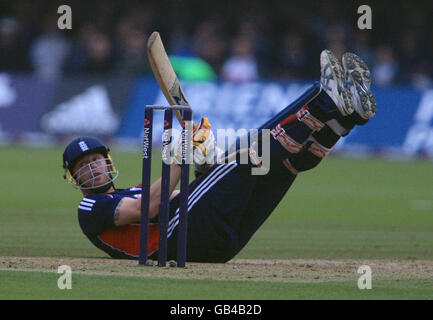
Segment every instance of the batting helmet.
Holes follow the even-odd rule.
[[[70,142],[63,152],[63,167],[65,171],[64,178],[71,182],[74,187],[81,189],[93,189],[102,187],[112,183],[118,176],[118,172],[115,167],[109,153],[110,149],[95,138],[89,137],[79,137]],[[92,163],[87,164],[92,178],[87,181],[80,181],[80,172],[83,168],[74,173],[72,171],[77,160],[83,156],[90,153],[94,153],[96,152],[101,154],[106,158],[94,162],[100,162],[97,167],[107,167],[106,173],[108,178],[108,181],[102,185],[93,185],[94,180],[96,177],[93,173]],[[86,183],[93,182],[90,186]]]

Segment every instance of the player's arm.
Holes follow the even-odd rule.
[[[141,198],[137,199],[125,197],[120,201],[115,209],[114,216],[114,224],[117,226],[121,226],[129,224],[135,222],[140,221],[141,215]],[[158,213],[161,196],[161,178],[160,178],[151,185],[150,192],[150,201],[149,214],[150,218],[156,217]],[[176,164],[172,164],[170,172],[170,182],[169,193],[172,194],[180,178],[181,172],[180,166]]]

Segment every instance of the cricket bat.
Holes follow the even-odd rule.
[[[149,36],[147,43],[147,51],[149,62],[155,77],[165,97],[170,105],[180,105],[189,106],[189,104],[185,97],[179,81],[166,52],[159,33],[155,31]],[[183,118],[183,110],[174,110],[176,116],[180,124],[184,127]]]

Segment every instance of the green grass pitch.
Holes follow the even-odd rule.
[[[106,255],[94,247],[80,231],[75,208],[81,199],[80,193],[63,180],[61,164],[62,148],[44,149],[21,147],[0,147],[0,260],[0,299],[431,299],[433,295],[433,277],[425,272],[380,273],[377,277],[373,268],[373,290],[361,290],[357,289],[356,267],[352,276],[343,275],[340,281],[338,270],[333,270],[333,276],[306,279],[300,271],[290,281],[244,280],[233,278],[216,280],[197,277],[173,279],[169,276],[147,277],[145,282],[137,280],[142,276],[135,273],[115,274],[82,272],[73,275],[73,290],[57,289],[58,274],[30,267],[12,269],[7,266],[8,257],[94,258],[104,261],[108,260]],[[421,271],[431,267],[433,258],[433,230],[432,163],[427,161],[402,162],[377,159],[345,159],[331,156],[317,168],[300,175],[276,210],[235,259],[250,260],[326,261],[389,262],[397,265],[418,264]],[[120,173],[116,186],[125,187],[141,183],[141,163],[140,152],[123,152],[115,148],[111,154]],[[160,173],[160,158],[154,155],[153,176],[155,180]]]

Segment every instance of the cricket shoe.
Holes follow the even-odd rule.
[[[354,109],[353,101],[349,90],[345,86],[345,74],[343,68],[336,57],[332,53],[330,50],[323,50],[320,56],[321,72],[321,80],[320,78],[321,85],[324,90],[333,101],[342,115],[347,116],[353,113]]]
[[[356,54],[347,52],[343,55],[342,60],[345,77],[345,87],[350,91],[353,102],[354,109],[356,112],[362,119],[367,120],[375,116],[377,109],[377,104],[374,95],[370,92],[371,77],[370,70],[364,61],[359,57]]]

